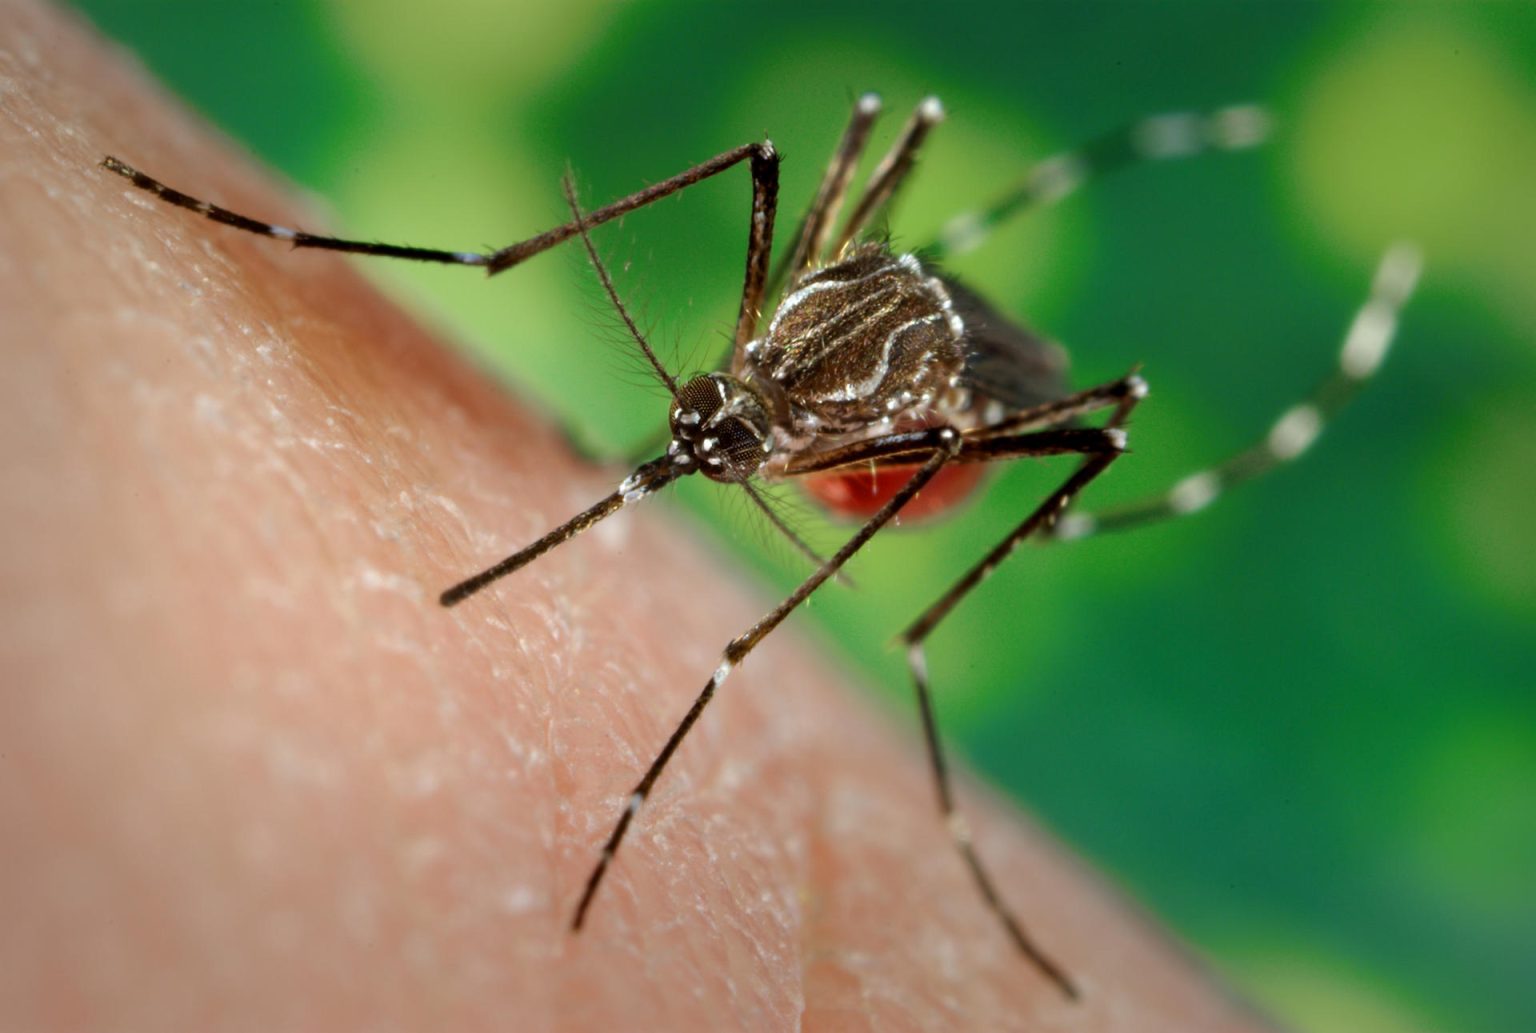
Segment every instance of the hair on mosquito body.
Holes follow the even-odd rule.
[[[882,231],[884,220],[945,110],[934,96],[918,103],[858,191],[851,187],[883,104],[872,92],[858,98],[808,205],[783,251],[774,256],[780,156],[769,140],[745,143],[599,208],[584,209],[569,171],[563,181],[569,221],[496,251],[453,251],[350,240],[269,224],[182,193],[110,156],[102,166],[166,202],[239,230],[307,248],[477,268],[496,276],[565,241],[578,239],[612,316],[666,400],[663,443],[606,496],[509,556],[441,592],[442,606],[457,606],[608,518],[684,478],[700,473],[759,516],[814,568],[777,606],[728,643],[695,699],[622,802],[572,910],[570,928],[581,930],[627,834],[664,771],[723,684],[760,642],[896,518],[939,516],[976,491],[990,465],[1021,458],[1066,460],[1068,471],[897,636],[913,685],[930,772],[944,825],[985,906],[1026,963],[1069,999],[1082,994],[1074,969],[1028,928],[979,855],[957,802],[936,718],[925,644],[931,632],[1022,543],[1079,539],[1199,512],[1231,487],[1303,455],[1342,406],[1380,369],[1418,275],[1421,259],[1409,243],[1386,248],[1363,302],[1345,331],[1336,363],[1313,392],[1283,410],[1259,440],[1137,502],[1098,514],[1077,509],[1078,496],[1128,451],[1128,420],[1149,392],[1138,368],[1087,388],[1069,388],[1066,352],[942,270],[940,262],[983,245],[993,230],[1028,209],[1061,202],[1092,181],[1127,165],[1252,148],[1268,136],[1269,116],[1253,104],[1147,116],[1029,167],[988,205],[954,216],[931,242],[907,251]],[[680,378],[660,357],[623,300],[590,230],[740,166],[750,173],[751,204],[741,293],[725,361],[712,370]],[[775,506],[776,487],[796,483],[810,502],[856,527],[825,557],[803,540]]]

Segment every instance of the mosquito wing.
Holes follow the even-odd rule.
[[[987,301],[957,282],[946,278],[945,282],[954,308],[966,327],[967,352],[963,374],[966,384],[979,394],[998,401],[1010,409],[1023,409],[1062,397],[1067,393],[1068,358],[1063,348],[1039,334],[1018,325],[997,312]]]

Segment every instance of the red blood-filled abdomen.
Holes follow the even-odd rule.
[[[856,519],[868,519],[896,494],[918,470],[916,466],[852,468],[807,475],[799,481],[809,495],[835,515]],[[980,463],[946,465],[901,511],[900,518],[906,520],[928,517],[952,508],[971,494],[977,487],[985,472]]]

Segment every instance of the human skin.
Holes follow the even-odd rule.
[[[547,424],[384,301],[341,259],[239,234],[158,202],[97,165],[110,152],[233,208],[294,225],[302,221],[278,188],[74,20],[30,0],[0,0],[0,533],[0,1029],[1009,1030],[1243,1031],[1264,1028],[1129,905],[1017,813],[961,781],[978,840],[1008,898],[1084,991],[1070,1002],[1012,950],[947,842],[916,736],[878,714],[786,627],[734,673],[645,805],[579,936],[567,929],[583,881],[634,782],[717,663],[719,648],[773,603],[696,544],[662,503],[625,513],[459,608],[443,611],[436,593],[611,491],[616,475],[582,464]]]

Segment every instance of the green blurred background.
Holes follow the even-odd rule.
[[[1138,168],[1011,226],[952,268],[991,298],[1071,346],[1079,384],[1112,376],[1140,360],[1154,392],[1134,424],[1134,453],[1091,493],[1099,505],[1153,490],[1249,441],[1325,372],[1383,245],[1402,236],[1422,242],[1429,268],[1385,371],[1307,458],[1182,523],[1058,548],[1025,550],[936,636],[931,654],[945,728],[971,759],[1179,929],[1255,1000],[1285,1021],[1314,1031],[1536,1030],[1536,112],[1536,8],[1528,4],[777,4],[346,0],[211,4],[201,0],[85,0],[78,5],[201,111],[314,194],[337,226],[371,238],[457,248],[504,244],[562,219],[559,176],[569,161],[591,206],[768,132],[785,155],[782,224],[793,225],[857,92],[880,90],[889,109],[876,150],[923,94],[939,93],[949,109],[892,224],[898,242],[921,244],[945,217],[1000,190],[1033,160],[1146,113],[1257,100],[1272,107],[1280,133],[1262,150]],[[602,453],[625,456],[654,438],[665,403],[641,373],[575,248],[490,282],[465,270],[367,266]],[[677,370],[716,362],[735,317],[749,192],[746,173],[734,173],[599,233],[622,290]],[[1021,463],[956,520],[882,537],[854,567],[859,590],[829,589],[802,620],[905,713],[909,688],[888,638],[1046,489],[1060,469]],[[787,587],[805,568],[724,493],[689,483],[667,505],[694,510],[768,580]],[[125,155],[180,187],[199,190],[199,170],[162,168],[151,153]],[[795,517],[823,547],[839,533],[801,505]]]

